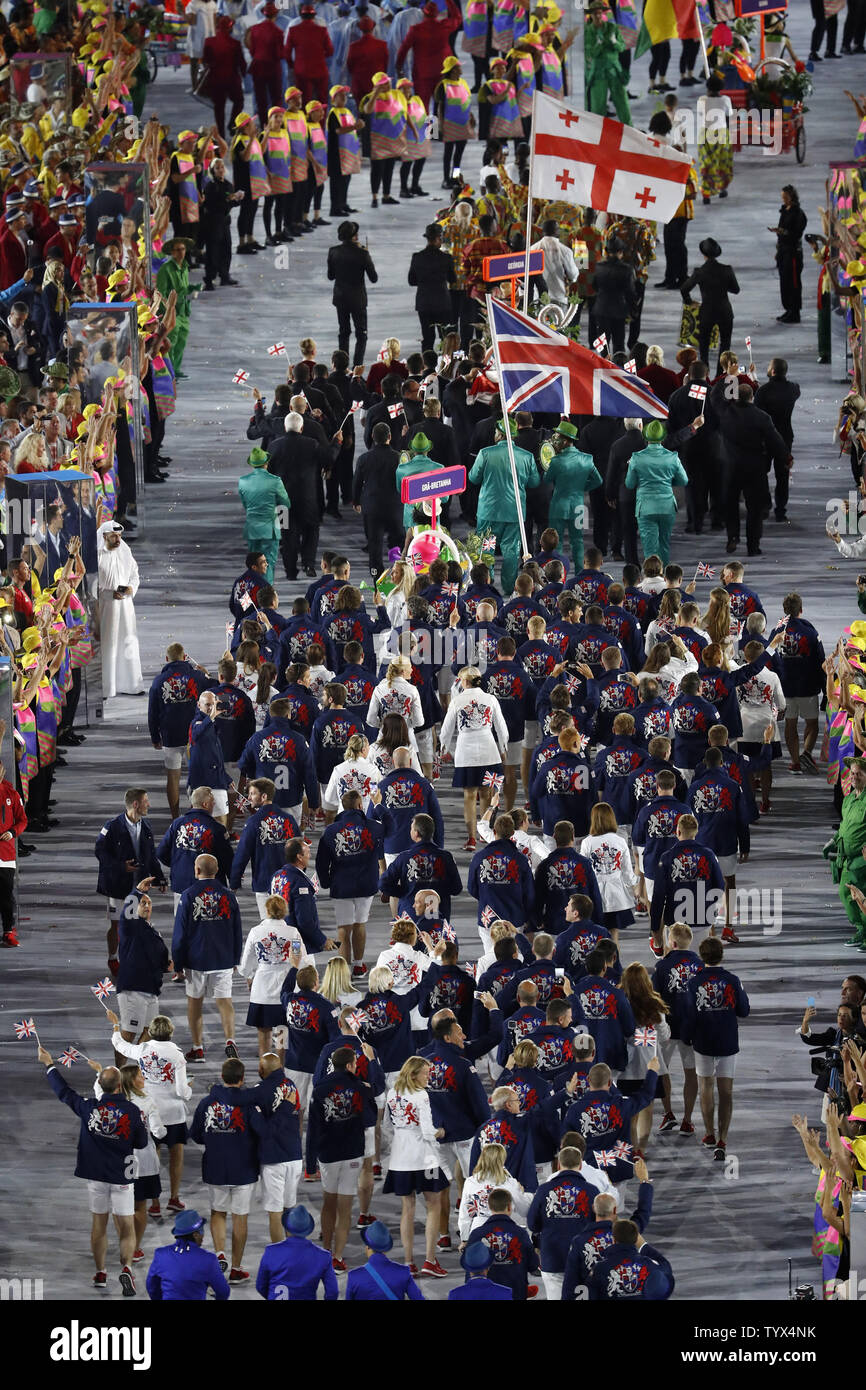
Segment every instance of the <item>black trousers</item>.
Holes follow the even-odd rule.
[[[14,891],[15,883],[15,871],[14,866],[0,868],[0,918],[4,934],[11,932],[15,929],[17,920]]]
[[[635,506],[635,490],[620,488],[616,512],[610,511],[618,520],[621,547],[625,563],[639,564],[638,535]],[[602,488],[594,491],[603,491]]]
[[[298,571],[298,555],[300,551],[300,564],[303,569],[312,569],[316,562],[319,532],[320,528],[318,521],[308,522],[301,517],[296,517],[292,508],[289,514],[289,526],[283,533],[281,540],[281,551],[287,576],[296,579]]]
[[[48,815],[48,806],[53,778],[54,764],[48,764],[40,768],[36,776],[30,779],[28,787],[28,796],[25,808],[29,821],[35,821]]]
[[[741,493],[746,509],[746,539],[748,551],[754,551],[759,547],[763,529],[763,513],[768,495],[767,476],[763,469],[756,469],[749,465],[734,464],[729,466],[727,485],[726,525],[729,540],[740,540],[740,519],[739,504]]]
[[[686,239],[688,220],[684,217],[673,219],[663,226],[663,242],[666,260],[664,280],[667,284],[678,287],[688,274],[688,255],[686,247]]]
[[[383,508],[379,507],[363,510],[363,518],[368,544],[368,552],[371,571],[375,570],[378,575],[383,569],[383,544],[386,536],[389,549],[402,546],[405,533],[401,517],[386,514]]]
[[[63,710],[58,732],[68,731],[72,729],[81,694],[82,680],[81,668],[77,668],[72,671],[71,685],[66,695],[66,700]]]
[[[205,283],[211,284],[217,276],[223,283],[229,278],[232,250],[230,221],[226,218],[222,223],[205,226]]]
[[[421,327],[421,348],[422,352],[433,348],[435,344],[437,326],[448,326],[439,314],[427,314],[419,311],[418,315]]]
[[[595,315],[592,321],[595,329],[590,340],[590,347],[595,337],[604,334],[607,340],[607,351],[611,355],[615,352],[622,352],[625,348],[625,318],[610,318],[600,315]]]
[[[358,305],[343,303],[336,304],[338,320],[338,347],[348,354],[352,326],[355,333],[355,348],[353,365],[363,365],[367,338],[367,302]]]
[[[848,0],[842,43],[843,47],[863,47],[866,36],[866,0]]]
[[[239,240],[252,234],[258,201],[246,194],[239,206],[237,228]]]
[[[443,180],[450,180],[454,169],[460,169],[463,155],[467,144],[466,140],[458,141],[445,141],[443,149]]]
[[[719,333],[719,355],[730,347],[733,322],[733,314],[730,309],[724,316],[710,313],[705,314],[702,307],[699,315],[698,328],[699,341],[698,346],[699,359],[709,364],[710,341],[713,328],[718,323]],[[720,369],[717,364],[717,374]]]
[[[774,496],[774,511],[776,519],[780,520],[785,517],[789,496],[789,486],[790,470],[786,463],[774,462],[775,483]]]
[[[117,453],[118,497],[118,512],[122,515],[128,506],[136,502],[136,483],[133,450],[128,429],[118,429],[115,434],[115,445]]]
[[[370,182],[372,196],[377,196],[381,188],[383,197],[391,196],[391,189],[394,167],[396,161],[395,157],[384,159],[370,160]]]
[[[802,249],[795,252],[788,251],[777,254],[776,260],[780,284],[780,295],[784,312],[799,315],[802,307],[802,278],[803,258]]]
[[[476,330],[481,318],[481,302],[464,292],[459,307],[459,317],[458,322],[461,346],[462,351],[467,351],[471,341],[477,335]]]
[[[411,170],[411,188],[414,193],[419,190],[421,175],[427,159],[419,160],[404,160],[401,164],[400,176],[401,194],[405,195],[409,189],[409,179]]]
[[[353,464],[355,445],[354,435],[350,435],[349,441],[344,437],[343,445],[333,463],[327,482],[327,508],[332,511],[337,511],[341,499],[346,506],[351,503]]]
[[[640,338],[641,323],[646,285],[644,281],[637,280],[636,285],[636,292],[632,312],[630,316],[627,341],[627,345],[630,350]]]
[[[289,215],[291,227],[301,226],[306,199],[307,180],[293,183],[292,191],[290,195]]]
[[[650,81],[657,77],[663,80],[665,79],[671,55],[670,41],[664,41],[651,46],[651,59],[649,71]]]
[[[700,44],[698,39],[684,39],[682,42],[682,48],[679,63],[679,70],[681,75],[692,71],[697,60],[700,49]]]
[[[337,163],[337,172],[329,173],[330,215],[344,215],[348,206],[348,193],[351,175],[344,175],[339,172],[339,163]]]
[[[810,45],[810,53],[817,52],[825,33],[826,25],[823,0],[810,0],[811,11],[814,22]]]

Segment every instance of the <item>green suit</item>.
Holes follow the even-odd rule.
[[[189,282],[189,270],[186,258],[180,265],[171,257],[161,266],[157,275],[156,286],[162,296],[167,299],[172,291],[176,291],[176,324],[170,335],[170,354],[172,363],[176,371],[180,370],[190,326],[190,308],[192,287]]]
[[[583,567],[584,493],[601,485],[603,481],[590,455],[571,446],[554,456],[547,470],[546,479],[553,487],[549,511],[549,524],[557,529],[563,542],[567,531],[570,538],[572,559],[576,571]]]
[[[670,538],[677,506],[673,489],[675,485],[687,486],[688,477],[678,455],[657,443],[649,443],[630,458],[625,479],[625,487],[636,490],[636,518],[645,557],[657,553],[665,566],[669,560]]]
[[[414,455],[405,462],[399,464],[396,474],[396,483],[398,494],[400,494],[402,481],[405,477],[420,473],[429,472],[443,467],[425,455]],[[403,504],[403,524],[407,528],[413,525],[412,516],[415,504]]]
[[[598,28],[589,20],[585,27],[585,77],[587,109],[598,115],[605,116],[607,109],[608,92],[615,108],[617,117],[624,125],[631,125],[631,116],[627,93],[626,78],[619,60],[619,54],[626,46],[615,23],[609,20]]]
[[[847,891],[848,884],[852,883],[866,894],[866,861],[861,853],[866,843],[866,792],[851,791],[843,800],[840,826],[835,835],[831,853],[835,851],[834,870],[834,881],[838,883],[842,904],[859,940],[866,945],[866,925],[860,910]]]
[[[514,451],[519,497],[516,502],[507,446],[504,440],[480,450],[469,475],[469,482],[480,486],[477,514],[478,528],[491,527],[498,539],[502,555],[501,582],[503,593],[511,595],[521,559],[521,542],[517,514],[526,515],[526,489],[539,485],[538,468],[531,452],[515,446]]]
[[[281,531],[280,519],[277,514],[277,507],[282,506],[288,512],[290,501],[281,479],[270,473],[262,466],[240,476],[238,488],[245,511],[244,535],[248,551],[258,550],[265,554],[268,562],[267,583],[273,584],[275,563]]]

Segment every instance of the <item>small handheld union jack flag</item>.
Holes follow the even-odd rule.
[[[498,915],[492,907],[488,905],[482,909],[481,916],[481,925],[488,929],[495,921],[499,920]]]
[[[105,999],[111,994],[115,992],[115,987],[109,976],[97,982],[97,984],[91,987],[91,991],[100,1002],[107,1008],[105,1004]]]
[[[594,1156],[594,1161],[596,1166],[603,1169],[612,1166],[618,1161],[617,1156],[614,1150],[602,1150],[596,1152]]]
[[[239,603],[242,609],[246,611],[254,606],[252,598],[248,592],[244,592],[239,595]]]
[[[279,355],[285,355],[286,351],[285,344],[281,343],[275,343],[268,348],[268,355],[274,356]]]
[[[745,344],[748,350],[751,354],[751,337],[746,335],[745,340]]]
[[[57,1060],[63,1066],[67,1068],[71,1068],[75,1062],[82,1060],[82,1054],[70,1045],[66,1050],[59,1055]]]
[[[712,579],[716,577],[716,569],[705,563],[698,561],[695,578],[707,578]]]
[[[433,761],[433,781],[440,779],[442,768],[442,759],[440,753],[435,753]]]
[[[632,1149],[630,1144],[624,1141],[618,1141],[614,1146],[611,1152],[618,1159],[627,1159],[631,1156]]]
[[[242,369],[235,373],[232,379],[234,383],[243,385],[245,383],[249,380],[249,372]]]
[[[690,398],[704,400],[707,394],[707,386],[701,383],[693,383],[690,387],[688,394]]]
[[[367,1022],[365,1014],[362,1010],[353,1010],[351,1013],[346,1015],[345,1021],[352,1030],[356,1032]]]
[[[566,673],[563,681],[570,693],[574,693],[581,685],[581,681],[574,675],[570,673]]]
[[[458,592],[459,587],[457,583],[446,583],[441,586],[443,594],[444,594],[450,597],[456,597]]]
[[[655,1027],[635,1028],[634,1039],[635,1046],[654,1046],[656,1043],[657,1035]]]
[[[484,773],[482,781],[482,785],[486,787],[491,787],[498,792],[504,783],[504,776],[489,770]]]
[[[34,1022],[35,1021],[32,1018],[19,1021],[14,1026],[18,1040],[28,1039],[32,1036],[36,1036],[38,1041],[38,1036]]]
[[[632,358],[627,361],[624,365],[624,370],[632,374],[636,374],[637,370],[636,359]]]
[[[596,352],[600,354],[606,350],[607,346],[607,341],[606,334],[603,333],[593,340],[593,347]]]

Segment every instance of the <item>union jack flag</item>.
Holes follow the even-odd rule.
[[[434,754],[433,765],[433,781],[437,780],[441,777],[442,767],[442,760],[441,756],[438,752]]]
[[[275,343],[268,348],[268,355],[274,356],[284,354],[286,353],[285,344],[281,343]]]
[[[635,1046],[654,1046],[656,1043],[657,1035],[655,1027],[645,1027],[641,1028],[636,1028],[633,1039]]]
[[[595,1153],[594,1160],[596,1167],[604,1169],[613,1165],[618,1161],[617,1156],[614,1150],[602,1150]]]
[[[504,776],[488,770],[483,774],[482,785],[486,787],[491,787],[498,791],[500,790],[504,782]]]
[[[67,1068],[71,1068],[75,1062],[81,1060],[82,1054],[70,1045],[64,1052],[60,1054],[57,1060],[63,1066]]]
[[[362,1010],[353,1010],[351,1013],[346,1015],[345,1021],[350,1028],[356,1032],[367,1022],[366,1016]]]
[[[239,595],[239,603],[242,609],[246,611],[254,606],[252,598],[249,593],[245,592]]]
[[[611,1151],[616,1158],[621,1159],[628,1159],[632,1153],[631,1145],[624,1141],[618,1141]]]
[[[243,384],[249,380],[249,372],[242,369],[235,373],[232,379],[235,384]]]
[[[580,687],[582,683],[580,679],[571,673],[566,673],[563,682],[571,694],[574,694]]]
[[[14,1025],[15,1030],[18,1040],[26,1039],[36,1034],[35,1021],[31,1018],[22,1020]]]
[[[703,401],[707,394],[707,386],[701,383],[693,383],[690,388],[688,393],[689,397]]]
[[[450,597],[456,597],[458,592],[459,587],[457,583],[446,583],[442,585],[442,593]]]
[[[394,419],[403,412],[403,407],[401,401],[388,405],[388,413],[390,418]]]
[[[488,296],[487,303],[489,320],[495,337],[507,410],[535,410],[567,416],[577,415],[666,418],[666,407],[640,378],[615,366],[608,360]]]
[[[97,984],[91,987],[91,991],[99,1001],[104,1001],[110,994],[115,992],[115,987],[109,976],[97,982]]]
[[[697,565],[696,577],[707,578],[711,579],[716,577],[716,569],[703,562],[699,561]]]

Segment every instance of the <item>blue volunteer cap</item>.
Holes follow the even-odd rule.
[[[307,1236],[312,1232],[316,1222],[306,1207],[298,1205],[283,1214],[282,1221],[285,1230],[295,1236]]]
[[[195,1209],[188,1209],[177,1214],[171,1233],[177,1237],[188,1236],[204,1228],[205,1220]]]

